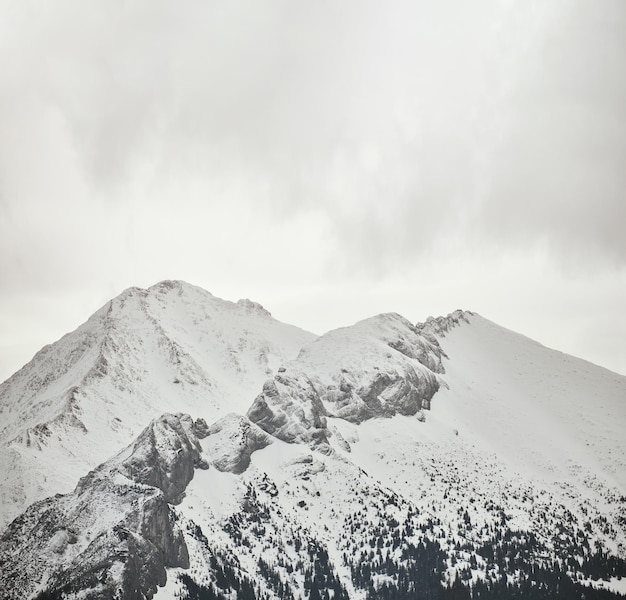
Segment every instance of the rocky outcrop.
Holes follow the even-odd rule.
[[[105,600],[116,597],[132,600],[152,597],[158,586],[165,585],[166,567],[189,567],[188,551],[170,503],[179,502],[196,468],[208,468],[196,433],[208,430],[203,421],[193,422],[189,416],[167,414],[155,420],[143,431],[134,444],[81,479],[72,494],[56,496],[34,504],[11,524],[0,540],[0,596],[7,599],[28,597],[39,591],[41,598],[61,598],[68,594],[81,592],[81,597]]]
[[[273,315],[259,303],[253,301],[247,298],[239,299],[236,304],[248,312],[263,316],[269,318]]]
[[[279,439],[290,443],[299,442],[308,444],[322,451],[329,451],[325,417],[327,413],[318,391],[309,378],[302,373],[287,374],[284,371],[264,384],[262,392],[255,400],[247,414],[248,418],[262,429]]]
[[[166,501],[175,504],[181,500],[185,489],[192,478],[195,468],[208,468],[207,462],[201,455],[202,451],[197,434],[207,427],[202,420],[196,425],[188,415],[163,415],[142,432],[134,445],[132,454],[123,463],[123,472],[133,480],[162,490]]]
[[[270,436],[259,427],[243,416],[230,414],[211,425],[207,430],[207,437],[204,443],[211,464],[220,471],[238,474],[246,470],[250,463],[252,453],[269,445],[272,441]]]
[[[26,598],[38,589],[49,595],[41,597],[61,597],[72,592],[82,592],[84,598],[105,599],[117,597],[136,599],[151,598],[159,585],[165,585],[165,567],[188,567],[188,553],[174,515],[160,490],[137,485],[112,483],[95,489],[85,489],[69,495],[56,497],[34,504],[11,524],[0,540],[0,591],[3,598]]]
[[[428,317],[426,321],[415,325],[415,329],[421,335],[425,337],[430,341],[438,345],[437,337],[444,337],[447,332],[463,323],[470,324],[470,318],[476,314],[472,312],[459,309],[445,316],[441,316],[436,318],[432,317]]]
[[[165,414],[150,423],[141,433],[131,446],[87,475],[78,482],[77,490],[94,488],[109,480],[116,474],[121,474],[135,482],[161,490],[167,502],[175,504],[179,503],[189,482],[192,478],[195,468],[208,468],[208,464],[202,455],[199,439],[205,436],[208,428],[204,420],[200,419],[194,422],[189,415],[180,415]]]

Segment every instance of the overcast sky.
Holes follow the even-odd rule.
[[[386,2],[269,0],[189,1],[121,0],[36,2],[0,0],[0,381],[27,362],[39,348],[78,326],[105,302],[131,285],[146,287],[162,279],[184,279],[228,300],[248,297],[262,303],[275,317],[319,333],[380,312],[397,311],[416,322],[463,307],[558,349],[626,374],[626,3],[622,0],[420,0]]]

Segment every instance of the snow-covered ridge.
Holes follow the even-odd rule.
[[[550,479],[578,474],[576,483],[581,483],[585,473],[603,477],[606,482],[624,488],[626,484],[626,439],[620,432],[626,423],[626,377],[608,371],[585,361],[548,348],[525,336],[508,330],[478,315],[469,317],[471,325],[450,329],[440,341],[449,358],[446,363],[448,389],[441,391],[435,409],[449,425],[473,437],[476,443],[532,474]]]
[[[248,412],[248,417],[263,429],[278,438],[289,442],[302,441],[328,452],[331,433],[327,428],[326,417],[338,417],[354,423],[377,417],[390,417],[396,414],[415,415],[424,420],[423,409],[429,409],[432,398],[440,386],[440,374],[445,372],[441,361],[443,354],[436,338],[426,339],[405,317],[389,312],[359,322],[352,326],[331,331],[304,347],[296,359],[284,366],[272,379],[267,381]]]

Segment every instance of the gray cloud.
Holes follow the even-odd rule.
[[[533,59],[508,107],[508,125],[492,167],[492,187],[485,203],[485,225],[495,237],[523,241],[539,237],[548,243],[558,255],[585,262],[595,258],[610,264],[624,264],[626,260],[626,237],[621,224],[626,222],[626,112],[626,39],[620,32],[626,24],[626,10],[621,3],[609,2],[594,6],[584,3],[575,3],[562,13],[559,24],[541,38]]]
[[[206,178],[255,174],[276,190],[273,201],[279,212],[308,204],[324,205],[333,215],[337,204],[341,227],[361,229],[363,214],[356,206],[386,205],[401,212],[420,235],[404,234],[412,240],[438,230],[459,208],[490,224],[493,204],[521,205],[520,198],[540,197],[539,203],[558,204],[557,196],[590,197],[589,187],[603,185],[599,195],[614,209],[623,186],[624,70],[623,8],[614,0],[591,9],[587,3],[526,2],[524,7],[488,0],[476,6],[399,3],[292,4],[276,0],[260,7],[250,3],[188,2],[183,9],[174,3],[60,2],[53,7],[19,11],[7,25],[16,31],[5,45],[3,99],[13,106],[1,123],[13,148],[19,136],[25,153],[45,154],[37,144],[46,133],[63,145],[78,169],[97,190],[128,183],[141,164],[183,175],[189,170]],[[435,227],[420,227],[421,212],[434,215]]]

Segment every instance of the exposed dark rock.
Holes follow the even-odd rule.
[[[428,317],[426,321],[415,325],[415,330],[430,341],[438,345],[437,337],[445,337],[445,334],[451,329],[458,326],[463,323],[469,324],[471,318],[475,313],[458,309],[445,317],[441,316],[436,318]]]
[[[112,483],[107,487],[103,486],[45,500],[35,504],[11,524],[0,541],[0,561],[2,565],[0,576],[0,591],[7,600],[27,597],[42,583],[47,592],[62,595],[81,591],[87,598],[111,599],[123,590],[123,599],[151,598],[158,585],[165,585],[165,567],[188,567],[189,561],[186,546],[176,524],[176,518],[160,490],[132,485],[117,485]]]
[[[197,427],[189,416],[167,414],[152,422],[140,435],[134,444],[81,479],[72,494],[56,496],[34,504],[10,525],[0,540],[0,596],[8,600],[28,597],[38,588],[45,590],[43,597],[63,597],[67,594],[81,592],[85,598],[139,600],[152,597],[158,587],[165,584],[167,567],[189,568],[188,551],[170,503],[179,501],[196,468],[208,468],[194,431]]]
[[[205,420],[199,417],[194,423],[194,432],[197,438],[201,439],[205,438],[208,434],[208,426]]]
[[[137,482],[156,487],[162,490],[167,501],[176,504],[181,500],[185,489],[193,476],[194,468],[209,468],[206,462],[201,456],[201,448],[195,433],[194,423],[189,415],[163,415],[144,430],[135,443],[132,454],[123,464],[126,475]]]

